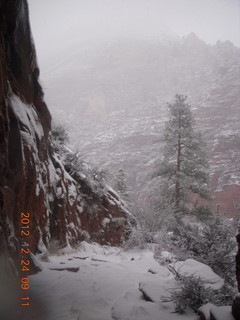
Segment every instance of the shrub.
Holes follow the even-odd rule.
[[[127,250],[129,249],[136,248],[145,249],[148,243],[152,242],[153,239],[152,238],[150,234],[150,233],[145,231],[140,228],[136,228],[131,230],[131,233],[128,239],[124,244],[124,248]]]
[[[226,281],[232,285],[234,284],[235,272],[235,258],[233,253],[236,248],[236,243],[233,237],[233,230],[227,226],[221,218],[217,215],[216,219],[205,228],[203,229],[202,238],[203,236],[201,255],[201,262],[208,264],[219,276],[223,277]]]
[[[171,290],[171,296],[162,298],[163,302],[169,301],[173,301],[175,305],[175,311],[181,314],[185,312],[188,307],[196,312],[201,306],[209,302],[219,306],[222,305],[231,305],[234,295],[234,291],[231,286],[225,285],[219,290],[213,290],[212,288],[206,287],[204,281],[200,277],[188,276],[177,276],[179,286],[176,290]]]
[[[133,200],[134,202],[132,206],[132,212],[141,228],[145,231],[150,233],[154,232],[158,232],[167,229],[172,223],[173,216],[175,215],[175,211],[174,207],[170,202],[163,199],[159,197],[160,192],[159,188],[159,184],[153,179],[151,184],[147,183],[143,191]]]
[[[215,216],[209,224],[201,224],[201,227],[197,226],[192,226],[184,224],[182,221],[178,220],[173,229],[172,242],[175,248],[178,259],[194,258],[199,261],[208,265],[220,276],[225,279],[226,282],[232,286],[234,285],[235,271],[234,252],[236,245],[231,228],[225,224],[224,220],[219,216]]]
[[[107,172],[103,170],[99,169],[92,165],[86,162],[83,158],[78,152],[74,153],[66,152],[65,159],[64,157],[63,163],[66,170],[75,180],[79,182],[82,188],[82,191],[86,198],[92,200],[99,200],[102,196],[106,194],[107,187],[106,186],[106,182]]]
[[[103,170],[97,168],[93,165],[86,162],[83,157],[79,152],[74,152],[70,150],[67,146],[69,142],[69,137],[67,132],[65,128],[61,125],[54,125],[52,129],[52,145],[55,152],[61,156],[61,160],[63,164],[66,171],[81,185],[81,189],[86,200],[99,200],[106,192],[106,182],[107,172]]]
[[[214,217],[212,213],[212,212],[209,207],[205,206],[198,206],[200,207],[196,207],[193,213],[194,213],[201,222],[205,222],[206,223],[210,222]]]
[[[63,125],[59,124],[53,124],[51,133],[52,137],[52,145],[55,152],[61,155],[65,152],[65,148],[66,146],[69,142],[69,136],[67,131]]]
[[[175,305],[175,310],[176,312],[181,314],[189,307],[195,311],[197,311],[199,307],[208,302],[209,302],[209,298],[210,290],[204,286],[204,282],[200,278],[196,278],[192,276],[188,276],[190,277],[183,277],[178,281],[180,286],[177,290],[171,291],[171,298]]]

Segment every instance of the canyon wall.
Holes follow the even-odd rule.
[[[58,155],[54,153],[51,143],[51,116],[44,101],[43,91],[39,82],[39,70],[29,22],[28,4],[26,0],[0,0],[0,176],[0,225],[1,251],[5,250],[10,256],[15,258],[18,256],[22,230],[21,213],[30,213],[27,237],[32,253],[42,252],[47,249],[52,240],[57,242],[59,247],[78,245],[81,240],[87,239],[105,244],[120,245],[131,226],[131,217],[118,195],[109,188],[105,195],[89,204],[86,199],[81,181],[76,181],[65,170]]]

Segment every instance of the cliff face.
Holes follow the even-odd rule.
[[[57,240],[60,246],[76,244],[86,236],[95,241],[117,245],[123,241],[125,232],[130,225],[129,215],[117,195],[109,189],[105,196],[92,204],[90,213],[81,190],[81,183],[75,181],[66,171],[51,146],[49,135],[51,128],[51,116],[44,101],[41,87],[38,81],[39,71],[36,61],[36,56],[29,23],[27,0],[0,0],[0,172],[1,176],[0,185],[0,233],[2,249],[7,249],[14,257],[18,251],[20,230],[21,212],[30,213],[30,234],[28,239],[33,253],[43,250],[48,247],[50,240]]]

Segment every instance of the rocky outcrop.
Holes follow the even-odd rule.
[[[85,237],[104,244],[118,245],[123,241],[125,232],[130,225],[129,215],[116,194],[109,189],[106,195],[91,205],[89,210],[89,205],[84,198],[81,185],[72,178],[65,170],[58,156],[54,153],[50,142],[49,133],[51,129],[51,116],[43,98],[43,92],[38,80],[39,72],[29,21],[27,0],[14,0],[8,1],[0,0],[0,144],[0,225],[1,249],[6,249],[15,258],[20,246],[21,216],[22,212],[30,214],[29,233],[27,239],[30,244],[32,252],[35,253],[46,249],[52,240],[58,241],[59,246],[76,245]]]

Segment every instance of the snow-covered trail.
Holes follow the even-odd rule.
[[[30,294],[37,300],[41,301],[41,307],[38,308],[38,315],[40,319],[49,320],[110,320],[114,319],[119,320],[175,320],[188,319],[194,320],[199,318],[193,313],[181,315],[173,313],[174,309],[172,303],[149,302],[144,299],[142,293],[139,289],[139,285],[147,291],[155,301],[160,301],[161,295],[169,295],[167,288],[175,288],[175,281],[172,275],[166,267],[160,266],[158,262],[153,258],[153,252],[146,250],[131,250],[127,252],[117,248],[82,243],[80,250],[73,252],[73,251],[61,256],[51,256],[48,262],[42,262],[43,271],[31,277],[31,290]],[[148,272],[150,268],[152,272]]]

